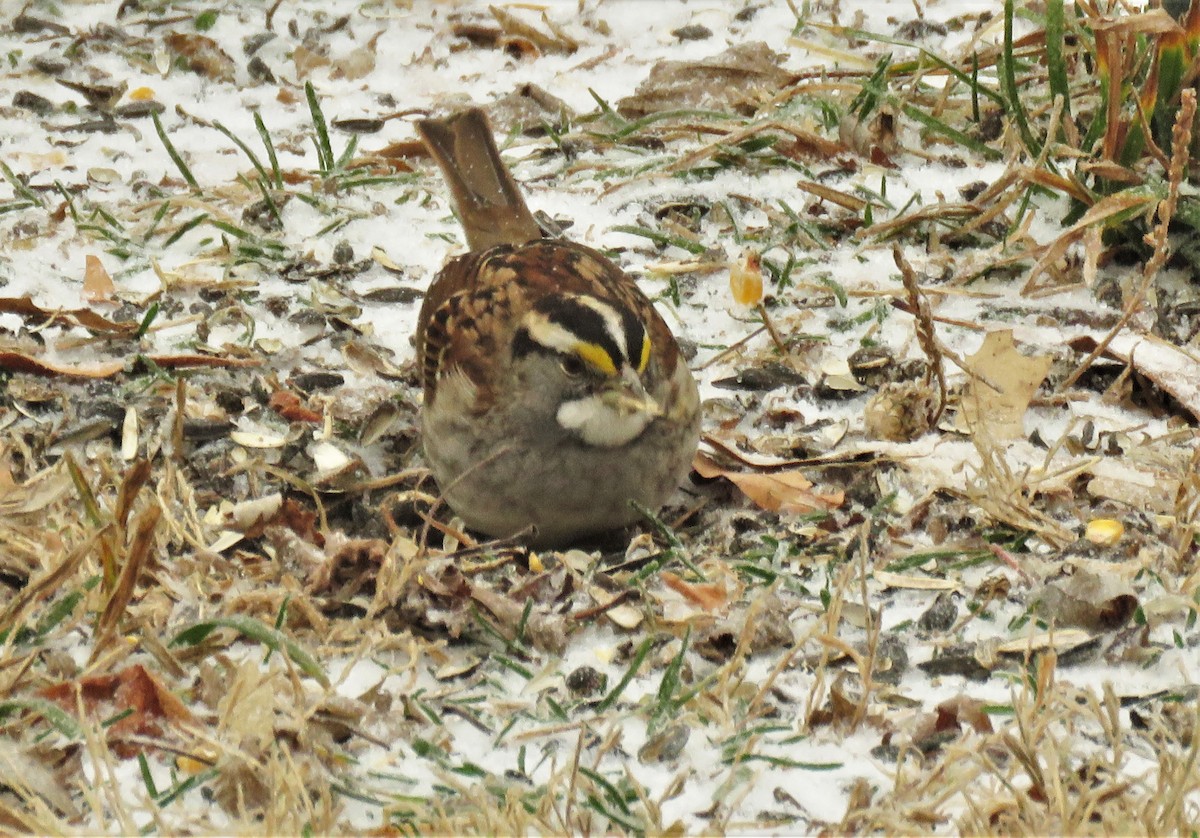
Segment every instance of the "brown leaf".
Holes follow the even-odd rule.
[[[231,84],[235,81],[235,65],[233,61],[213,39],[199,34],[175,32],[167,36],[166,43],[170,49],[188,60],[189,69],[202,76]]]
[[[937,719],[936,730],[943,731],[949,729],[959,730],[965,725],[982,734],[992,733],[994,729],[988,715],[985,711],[986,704],[982,701],[966,696],[960,695],[941,702],[937,707]]]
[[[994,732],[990,719],[984,710],[984,702],[959,694],[938,704],[934,712],[922,715],[912,732],[911,737],[914,745],[924,752],[931,752],[939,749],[947,742],[956,739],[966,726],[981,734],[988,734]]]
[[[841,506],[845,496],[841,491],[826,494],[809,491],[813,484],[798,470],[783,470],[769,473],[739,472],[724,469],[703,453],[698,452],[693,461],[693,468],[704,478],[723,477],[731,481],[754,503],[767,511],[803,514],[818,511],[830,511]]]
[[[311,592],[323,593],[335,590],[338,598],[347,599],[361,591],[374,592],[376,579],[388,550],[388,543],[379,539],[349,539],[336,531],[327,546],[327,559],[310,577],[307,588]]]
[[[90,302],[103,302],[111,300],[116,291],[114,283],[98,257],[90,254],[86,256],[86,263],[83,287],[83,297]]]
[[[560,655],[565,651],[568,637],[566,616],[551,612],[546,605],[535,605],[526,611],[526,602],[515,599],[483,585],[470,585],[471,598],[492,613],[504,630],[514,633],[523,622],[526,638],[534,647]]]
[[[17,298],[0,298],[0,312],[13,313],[29,317],[43,318],[50,323],[61,321],[77,324],[93,332],[117,334],[127,334],[136,331],[139,324],[135,322],[114,322],[87,308],[73,309],[47,309],[37,305],[29,295]]]
[[[891,168],[897,168],[891,157],[901,150],[897,134],[896,114],[885,108],[870,113],[865,120],[856,114],[845,115],[839,123],[839,138],[842,143],[860,155],[869,159],[874,163]]]
[[[293,60],[295,64],[298,77],[303,79],[309,76],[313,70],[328,66],[332,63],[330,58],[323,53],[300,45],[293,51]]]
[[[779,66],[781,57],[761,41],[737,45],[717,55],[696,61],[661,61],[653,67],[645,80],[639,84],[634,94],[619,101],[617,111],[626,118],[637,118],[667,110],[695,108],[718,110],[735,110],[744,115],[751,115],[757,111],[763,94],[773,94],[791,80],[791,73]]]
[[[351,51],[348,55],[333,61],[333,69],[330,75],[331,79],[342,79],[355,80],[360,79],[371,73],[375,68],[376,60],[375,51],[368,47],[361,47]]]
[[[259,366],[262,362],[257,358],[237,358],[225,356],[192,354],[180,354],[176,355],[152,355],[146,356],[158,366],[174,369],[183,368],[239,368]]]
[[[494,5],[489,7],[490,12],[506,34],[510,36],[505,46],[509,47],[512,41],[526,41],[535,49],[534,56],[538,50],[545,53],[572,54],[579,48],[579,43],[554,25],[543,12],[542,21],[551,32],[546,34],[505,9]]]
[[[323,415],[302,405],[299,396],[289,391],[279,390],[272,393],[268,405],[281,416],[291,422],[297,422],[322,423]]]
[[[998,330],[988,334],[979,350],[968,358],[972,377],[962,400],[962,417],[969,428],[985,427],[995,440],[1015,439],[1024,435],[1023,419],[1034,394],[1049,370],[1052,362],[1048,356],[1026,356],[1017,349],[1011,330]]]
[[[1084,570],[1077,570],[1071,577],[1046,585],[1035,598],[1035,612],[1047,619],[1053,619],[1058,626],[1074,626],[1093,631],[1113,631],[1122,627],[1133,615],[1138,605],[1138,599],[1127,582],[1115,576],[1101,575]]]
[[[847,694],[845,687],[847,679],[846,673],[841,672],[829,688],[827,700],[824,706],[813,710],[808,720],[811,727],[828,726],[845,729],[851,727],[858,714],[859,702]]]
[[[691,602],[709,611],[717,611],[723,609],[728,601],[728,593],[724,584],[716,583],[691,583],[686,581],[673,572],[664,571],[659,575],[665,585],[678,593]]]
[[[17,352],[0,350],[0,369],[50,377],[59,376],[81,378],[109,378],[124,370],[126,362],[122,360],[104,362],[85,367],[50,362]],[[249,358],[234,358],[204,355],[183,354],[179,355],[153,355],[145,356],[159,366],[173,369],[199,367],[248,367],[260,365],[260,360]]]
[[[108,378],[123,370],[125,365],[125,361],[111,361],[86,367],[62,365],[36,359],[21,353],[8,351],[0,353],[0,369],[16,372],[21,372],[45,376],[59,376],[89,378]]]
[[[141,745],[125,745],[120,741],[127,735],[158,737],[163,734],[162,722],[177,724],[195,724],[195,718],[183,703],[141,665],[133,665],[115,674],[94,676],[76,681],[63,682],[41,690],[41,696],[58,704],[69,713],[76,712],[76,692],[80,695],[85,713],[100,721],[124,714],[119,720],[107,727],[106,732],[114,752],[122,759],[130,759],[145,748]]]
[[[411,158],[426,158],[430,155],[423,143],[418,140],[401,140],[389,144],[378,150],[365,152],[368,158],[381,157],[396,160],[405,160]],[[411,167],[405,164],[406,168],[411,171]]]
[[[0,740],[0,775],[5,776],[8,793],[16,792],[17,796],[27,800],[39,796],[70,818],[80,818],[81,814],[70,793],[70,786],[51,770],[52,765],[57,761],[36,745],[28,745],[4,738]],[[5,814],[0,814],[0,827],[7,833],[15,833],[11,810]]]

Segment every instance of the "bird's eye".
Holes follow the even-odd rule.
[[[582,375],[585,371],[585,364],[581,359],[574,355],[570,355],[563,358],[560,365],[563,372],[569,377],[576,378]]]

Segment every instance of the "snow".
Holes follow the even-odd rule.
[[[796,44],[794,15],[785,2],[768,2],[746,21],[734,17],[743,6],[725,2],[606,0],[585,9],[573,0],[540,3],[547,16],[586,38],[576,54],[519,62],[500,50],[462,49],[447,33],[447,16],[487,8],[488,3],[357,3],[350,0],[296,1],[278,7],[274,26],[326,27],[345,13],[351,24],[323,41],[335,61],[377,36],[377,66],[364,79],[337,79],[320,67],[311,76],[328,120],[373,116],[392,110],[435,111],[504,96],[523,83],[535,83],[582,112],[631,94],[657,60],[700,60],[730,46],[760,39],[782,54],[790,71],[840,66],[825,53]],[[695,834],[714,828],[701,814],[719,800],[730,807],[729,830],[755,831],[759,812],[791,811],[774,793],[785,788],[812,825],[840,823],[855,779],[885,790],[894,782],[894,765],[871,754],[880,733],[867,726],[848,736],[830,730],[793,742],[793,719],[776,719],[789,732],[764,734],[755,752],[805,763],[835,763],[831,770],[780,767],[757,761],[731,768],[725,751],[740,722],[695,722],[683,761],[639,765],[635,756],[649,734],[638,708],[653,701],[659,677],[657,670],[633,680],[620,698],[619,757],[655,799],[682,770],[689,776],[682,793],[662,803],[661,822]],[[265,159],[252,116],[261,113],[286,172],[315,170],[310,119],[284,37],[267,43],[259,53],[282,83],[249,85],[240,40],[261,28],[262,5],[222,7],[209,36],[224,45],[237,66],[237,85],[222,85],[174,67],[157,72],[159,55],[131,57],[140,44],[101,53],[79,76],[126,80],[130,91],[146,86],[167,108],[161,122],[203,188],[230,187],[251,164],[222,134],[193,120],[218,120]],[[593,247],[622,250],[622,262],[654,297],[664,288],[653,264],[687,256],[677,249],[656,252],[641,238],[611,228],[639,223],[648,205],[668,199],[720,201],[740,192],[770,206],[797,201],[800,173],[781,169],[758,175],[730,169],[704,181],[649,175],[618,186],[592,176],[587,154],[571,164],[537,158],[548,141],[516,137],[504,150],[534,209],[574,221],[570,236]],[[144,301],[163,288],[159,272],[195,283],[226,281],[219,232],[203,224],[166,247],[161,235],[122,260],[68,223],[49,228],[43,211],[0,214],[0,294],[33,297],[43,308],[79,308],[85,255],[97,255],[116,280],[122,300]],[[55,182],[115,211],[147,203],[123,235],[137,242],[154,216],[145,191],[126,187],[181,179],[148,120],[122,120],[116,134],[49,131],[26,111],[0,108],[3,160],[55,207]],[[403,268],[402,285],[421,289],[447,258],[463,250],[460,232],[434,179],[424,177],[417,199],[406,182],[330,196],[313,191],[313,203],[334,203],[350,221],[329,236],[330,213],[299,199],[286,203],[280,236],[290,251],[327,265],[342,241],[361,259],[378,247]],[[531,784],[549,783],[568,766],[587,717],[563,733],[533,735],[545,722],[541,696],[585,663],[607,674],[609,689],[623,676],[628,662],[613,660],[626,635],[601,622],[573,635],[564,655],[534,687],[509,669],[491,670],[489,692],[508,695],[517,723],[502,738],[450,715],[443,718],[452,760],[471,760],[496,776],[526,766]],[[863,238],[834,252],[812,252],[812,269],[779,297],[801,331],[825,334],[829,342],[806,356],[816,369],[857,349],[861,332],[827,330],[830,311],[808,311],[824,277],[857,294],[837,316],[855,316],[875,304],[869,293],[904,294],[889,251]],[[679,336],[700,347],[694,360],[705,400],[742,398],[712,385],[736,369],[736,359],[705,367],[725,347],[759,327],[758,317],[735,304],[720,271],[688,287],[682,307],[658,303]],[[832,182],[843,192],[884,191],[892,207],[956,200],[962,185],[998,179],[1005,165],[968,160],[960,169],[907,154],[899,172],[867,165]],[[441,683],[427,664],[388,675],[393,651],[329,673],[339,695],[355,700],[372,691],[407,697],[434,690],[471,697],[479,682]],[[872,450],[912,466],[928,484],[963,491],[975,478],[979,454],[969,439],[929,436],[912,443],[874,444]],[[1067,410],[1035,404],[1025,425],[1053,441],[1090,419],[1099,431],[1135,433],[1150,441],[1171,434],[1171,423],[1097,400]],[[359,774],[379,795],[432,795],[441,779],[413,754],[411,742],[398,741],[358,753]],[[418,303],[363,304],[353,323],[402,366],[414,357],[410,339]],[[1010,704],[1013,690],[996,677],[980,687],[957,675],[931,678],[914,667],[896,688],[926,708],[963,693],[996,704]],[[1122,692],[1142,694],[1194,684],[1200,673],[1194,648],[1168,648],[1152,669],[1122,668]],[[254,338],[283,342],[280,375],[335,353],[328,339],[309,345],[305,329],[260,307]],[[28,66],[36,52],[10,30],[1,37],[14,57],[0,80],[0,102],[25,89],[62,104],[79,98]],[[1010,283],[985,279],[939,299],[938,316],[988,326],[994,305],[1014,294]],[[915,10],[908,0],[849,0],[837,5],[840,23],[883,31],[885,18],[912,19]],[[829,402],[775,393],[766,404],[797,409],[809,422],[823,417],[861,432],[863,401]],[[241,278],[260,299],[307,299],[319,290],[248,267]],[[116,0],[69,4],[64,23],[81,32],[119,24]],[[918,355],[908,318],[895,313],[873,338],[902,357]],[[898,594],[884,612],[885,630],[915,620],[929,604],[924,592]],[[132,809],[148,806],[136,760],[117,764],[112,780]],[[411,118],[389,119],[379,133],[360,137],[359,152],[414,138]],[[194,326],[184,324],[147,335],[143,351],[174,351],[194,337]],[[997,11],[997,3],[983,1],[922,4],[929,19]],[[946,326],[938,333],[962,358],[977,350],[987,331]],[[1114,674],[1100,661],[1070,669],[1072,684],[1099,690]],[[1003,450],[1012,468],[1042,464],[1047,452],[1021,439]],[[378,827],[380,808],[349,800],[344,810],[346,828]],[[792,667],[775,684],[802,701],[814,687],[810,671]],[[1023,302],[1026,309],[1094,305],[1088,290]],[[930,47],[949,54],[973,37],[998,38],[996,19],[981,34],[957,30]],[[246,323],[214,323],[206,341],[212,347],[240,342]],[[713,220],[704,222],[700,239],[737,259],[738,249]],[[778,660],[766,655],[749,659],[742,674],[747,685],[762,684]],[[202,812],[206,829],[229,823],[194,793],[183,812]],[[377,266],[354,280],[357,292],[395,283]],[[671,31],[697,22],[714,30],[713,38],[680,42]],[[857,65],[900,47],[871,43],[850,57]],[[968,643],[994,636],[994,628],[977,622],[960,638]],[[749,230],[771,223],[765,212],[750,210],[738,219]],[[791,618],[798,638],[810,631],[813,617],[800,608]],[[999,571],[993,566],[963,572],[964,589]],[[24,317],[0,313],[0,328],[10,335],[25,327]],[[376,377],[347,370],[348,387],[380,385]],[[86,185],[98,168],[117,172],[112,186]],[[1043,242],[1056,234],[1054,224],[1039,218],[1032,235]],[[159,789],[170,786],[168,765],[151,761]],[[928,254],[908,253],[919,273],[937,261]],[[189,819],[173,809],[167,828],[187,831]],[[1171,645],[1171,623],[1155,628],[1153,639]],[[599,19],[612,29],[602,38],[582,23]],[[900,137],[906,149],[922,145],[911,126]],[[830,581],[822,567],[807,584],[814,591]],[[1054,346],[1062,331],[1037,333],[1043,347]],[[197,201],[181,218],[220,208]],[[60,113],[46,120],[60,127],[81,118]],[[1130,771],[1148,770],[1157,763],[1134,756]],[[332,131],[335,155],[348,143],[348,135]],[[0,202],[18,198],[11,185],[0,185]],[[1058,451],[1045,470],[1073,461]],[[812,18],[827,20],[828,8],[817,2]],[[88,649],[76,648],[77,665],[86,666]],[[765,333],[748,344],[751,350],[767,346]],[[598,738],[608,736],[607,721],[596,720]],[[397,727],[382,723],[376,735],[391,736]],[[82,828],[113,829],[99,820]],[[631,166],[648,159],[629,152]],[[1017,336],[1037,334],[1025,323]]]

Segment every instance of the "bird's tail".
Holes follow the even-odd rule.
[[[441,169],[449,187],[471,251],[482,250],[501,244],[522,244],[542,237],[540,228],[526,204],[516,183],[501,160],[486,115],[479,108],[472,108],[441,119],[430,119],[417,122],[417,130],[430,153]]]

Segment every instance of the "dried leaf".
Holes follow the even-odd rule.
[[[68,787],[49,768],[44,758],[39,758],[36,748],[26,748],[6,738],[0,740],[0,776],[5,777],[5,785],[21,797],[37,795],[43,798],[60,812],[72,818],[80,817],[78,808],[68,792]],[[13,822],[4,820],[6,831]]]
[[[839,124],[839,138],[844,145],[876,164],[896,168],[892,158],[900,149],[897,131],[897,115],[889,109],[880,109],[872,112],[864,119],[857,114],[849,114],[843,117]]]
[[[172,51],[187,59],[189,69],[202,76],[233,85],[236,75],[236,65],[226,52],[211,38],[200,34],[175,32],[166,37],[165,42]]]
[[[126,365],[126,361],[109,361],[87,366],[77,366],[46,361],[20,352],[0,351],[0,369],[50,377],[59,376],[79,378],[109,378],[123,371]],[[147,355],[148,359],[162,367],[175,369],[194,367],[245,367],[256,366],[261,362],[257,359],[239,358],[186,354],[182,355]]]
[[[359,80],[374,71],[376,64],[376,57],[374,49],[365,46],[352,50],[348,55],[333,62],[333,70],[329,76],[333,79]]]
[[[1039,632],[1034,632],[1026,636],[1015,638],[997,645],[996,651],[1000,653],[1017,654],[1041,651],[1045,649],[1053,649],[1059,652],[1067,651],[1092,640],[1093,636],[1088,632],[1076,629],[1066,629],[1057,631]]]
[[[675,573],[668,571],[664,571],[659,575],[664,584],[681,595],[690,602],[710,612],[716,612],[725,608],[729,600],[728,592],[725,585],[720,583],[691,583],[684,580]]]
[[[731,481],[754,503],[767,511],[803,514],[819,511],[830,511],[839,507],[844,501],[844,492],[818,493],[809,491],[813,484],[798,470],[782,470],[769,473],[737,472],[724,469],[705,454],[698,452],[693,461],[693,468],[704,478],[723,477]]]
[[[1129,584],[1119,578],[1109,575],[1102,575],[1083,570],[1078,570],[1068,578],[1049,583],[1034,597],[1035,612],[1059,626],[1077,626],[1092,632],[1113,631],[1122,627],[1131,619],[1138,605],[1138,599]]]
[[[46,376],[60,376],[84,378],[108,378],[122,371],[125,366],[125,361],[112,361],[87,367],[63,365],[37,359],[21,353],[8,351],[0,351],[0,369]]]
[[[90,302],[103,302],[111,300],[115,293],[116,289],[111,277],[97,256],[89,254],[86,258],[85,276],[83,286],[83,297]]]
[[[274,410],[281,416],[291,422],[306,422],[320,424],[323,420],[323,415],[302,405],[300,397],[291,391],[277,390],[270,397],[268,404],[270,408]]]
[[[932,577],[921,577],[898,574],[882,570],[875,570],[872,574],[875,580],[888,587],[902,589],[936,591],[945,591],[956,590],[960,587],[959,583],[952,579]]]
[[[50,323],[62,321],[72,325],[77,324],[95,333],[128,334],[135,332],[139,324],[133,321],[123,322],[115,322],[105,318],[89,308],[71,309],[46,309],[34,303],[29,295],[18,298],[0,298],[0,312],[20,314],[29,317],[41,318]]]
[[[84,711],[100,722],[121,715],[117,721],[106,728],[110,743],[115,753],[123,759],[130,759],[145,748],[140,743],[125,745],[121,740],[125,736],[161,737],[164,732],[164,724],[195,724],[195,718],[182,702],[141,665],[133,665],[115,674],[94,676],[77,681],[63,682],[40,691],[41,696],[54,702],[71,714],[76,710],[76,693],[81,696]]]
[[[969,358],[972,377],[962,400],[962,417],[968,428],[986,428],[993,439],[1000,440],[1019,438],[1024,435],[1023,419],[1033,395],[1050,369],[1052,360],[1047,356],[1030,357],[1017,350],[1011,330],[998,330],[988,334],[979,350]]]
[[[772,95],[791,80],[791,74],[779,66],[781,57],[761,41],[736,45],[717,55],[696,61],[661,61],[653,67],[645,80],[639,84],[634,94],[619,101],[617,109],[623,117],[637,118],[667,110],[687,109],[735,110],[749,116],[758,110],[760,102],[769,100]]]
[[[556,28],[543,13],[543,21],[551,31],[548,36],[533,26],[523,21],[519,17],[502,7],[491,5],[488,9],[504,32],[510,37],[510,41],[524,39],[544,53],[573,54],[579,47],[579,43],[557,27]]]

